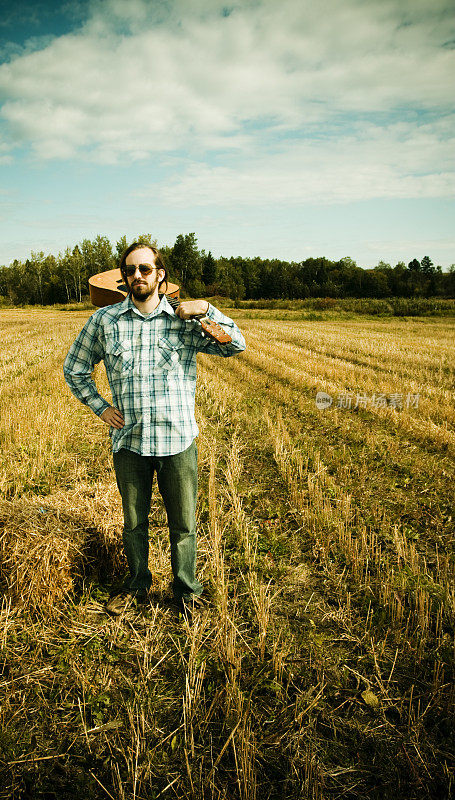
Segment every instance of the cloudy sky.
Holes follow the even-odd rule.
[[[444,268],[455,261],[454,193],[455,189],[455,15],[452,0],[205,0],[5,0],[0,0],[0,265],[35,251],[55,252],[101,232],[112,240],[149,231],[163,244],[172,244],[177,234],[195,231],[201,246],[217,255],[268,256],[295,260],[322,255],[335,259],[350,255],[361,266],[372,267],[381,259],[393,263],[427,255]]]

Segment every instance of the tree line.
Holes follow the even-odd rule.
[[[226,296],[234,300],[277,299],[302,299],[312,297],[353,297],[362,298],[413,297],[455,297],[455,264],[451,265],[448,272],[443,272],[441,266],[435,266],[428,255],[419,260],[415,258],[407,264],[401,261],[394,266],[381,261],[372,269],[362,269],[349,257],[334,261],[321,257],[289,262],[278,259],[248,258],[237,256],[214,258],[212,253],[199,248],[195,233],[178,234],[173,246],[160,247],[171,281],[179,284],[184,294],[194,297]],[[116,267],[122,252],[129,243],[124,235],[113,246],[107,237],[98,235],[94,240],[86,239],[56,256],[34,251],[24,262],[16,259],[8,266],[0,267],[0,296],[14,304],[46,304],[80,302],[88,295],[88,278],[97,273]],[[149,234],[140,234],[137,239],[156,246],[156,240]]]

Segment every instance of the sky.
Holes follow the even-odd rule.
[[[427,255],[445,270],[455,259],[455,11],[452,0],[259,0],[20,0],[0,0],[0,265],[28,257],[32,251],[57,252],[102,233],[114,243],[125,234],[130,241],[141,233],[151,233],[161,245],[172,245],[179,233],[195,232],[200,246],[218,256],[257,256],[297,261],[322,255],[335,260],[348,256],[367,269],[382,260],[392,264]]]

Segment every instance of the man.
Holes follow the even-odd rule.
[[[135,242],[126,249],[120,261],[120,269],[129,293],[123,302],[99,309],[90,317],[68,352],[64,366],[65,378],[72,392],[110,427],[116,478],[122,501],[124,520],[123,541],[129,572],[124,591],[110,600],[106,608],[114,613],[121,613],[135,598],[140,602],[145,600],[153,578],[148,567],[148,525],[153,477],[156,471],[158,485],[166,510],[170,536],[174,596],[181,610],[191,612],[201,604],[202,585],[196,578],[196,539],[197,451],[195,438],[198,432],[194,414],[196,379],[196,353],[201,352],[222,356],[231,356],[246,349],[244,338],[234,322],[204,300],[182,301],[175,312],[160,289],[166,286],[167,275],[159,250],[141,242]],[[232,339],[231,343],[223,345],[204,337],[200,324],[190,318],[203,313],[222,326]],[[91,377],[94,365],[104,360],[113,401],[112,405],[99,394]]]

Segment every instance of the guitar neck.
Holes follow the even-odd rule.
[[[220,325],[212,320],[204,314],[199,315],[194,315],[190,320],[196,320],[200,324],[204,334],[215,341],[221,344],[226,344],[232,341],[231,337],[226,333]],[[166,296],[166,299],[175,311],[181,302],[179,299]]]

